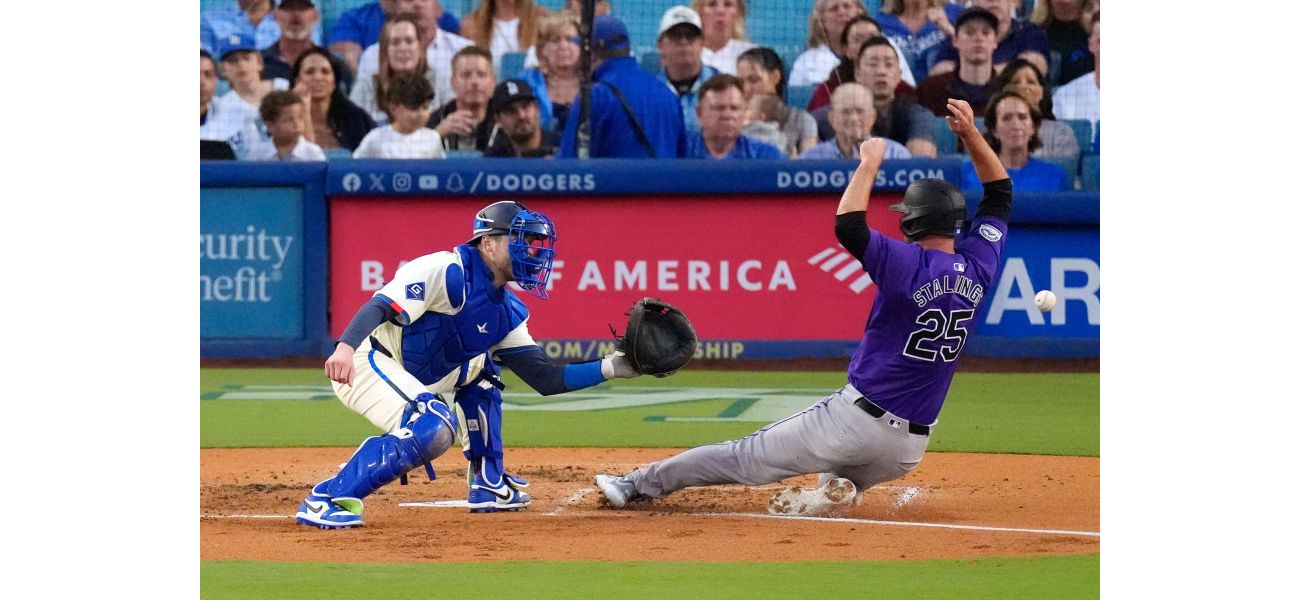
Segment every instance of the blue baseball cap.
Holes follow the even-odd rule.
[[[609,15],[602,15],[594,18],[592,33],[592,48],[598,50],[613,50],[630,48],[630,37],[624,23],[617,18]]]
[[[237,33],[233,33],[219,43],[217,49],[217,55],[220,61],[224,61],[227,57],[236,52],[243,51],[252,51],[256,52],[258,50],[252,39]]]

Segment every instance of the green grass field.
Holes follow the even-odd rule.
[[[201,564],[201,593],[205,598],[353,598],[374,596],[437,598],[466,596],[472,581],[490,578],[531,598],[656,598],[855,597],[992,598],[1075,598],[1099,596],[1099,555],[948,561],[749,563],[601,563],[540,561],[466,564],[360,564],[206,561]],[[684,447],[739,437],[814,402],[845,383],[843,372],[731,372],[693,371],[662,379],[644,378],[543,399],[508,373],[504,434],[508,447]],[[1099,374],[960,374],[955,379],[929,451],[1099,456]],[[369,423],[337,402],[319,369],[201,369],[201,446],[205,448],[322,446],[349,447],[376,431]]]
[[[528,599],[608,598],[622,600],[692,599],[813,598],[950,598],[963,600],[1021,598],[1097,598],[1100,565],[1097,555],[1032,558],[1003,558],[969,561],[730,563],[632,562],[519,562],[363,565],[330,563],[204,562],[201,569],[202,597],[213,599],[321,600],[325,598],[465,598],[478,581],[502,582]]]
[[[610,408],[590,411],[523,412],[507,409],[503,433],[510,447],[684,447],[736,438],[807,406],[844,384],[844,373],[755,372],[684,371],[667,379],[643,378],[598,386],[597,391],[625,394],[627,399]],[[1099,374],[964,374],[956,376],[929,451],[947,451],[1095,456],[1099,455]],[[375,431],[373,426],[335,400],[321,371],[314,369],[205,369],[201,371],[201,392],[208,398],[261,385],[243,395],[257,396],[260,390],[302,389],[301,399],[206,399],[201,404],[201,447],[352,446]],[[756,420],[687,421],[675,422],[655,418],[717,419],[747,399],[729,396],[646,406],[637,404],[639,398],[678,388],[755,388],[794,389],[789,410]],[[507,397],[508,402],[530,405],[565,402],[573,394],[542,398],[532,393],[520,398]],[[528,391],[528,387],[507,372],[507,392]]]

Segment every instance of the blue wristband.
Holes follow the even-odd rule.
[[[601,372],[601,360],[589,362],[565,365],[563,373],[564,384],[570,391],[582,389],[598,385],[606,380]]]

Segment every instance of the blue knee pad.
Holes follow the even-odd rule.
[[[448,407],[440,402],[429,402],[427,411],[417,415],[403,428],[394,433],[367,438],[335,477],[320,483],[312,489],[313,494],[329,497],[348,497],[360,499],[403,475],[410,470],[443,454],[453,443],[457,420]]]
[[[481,475],[489,485],[500,485],[503,472],[503,442],[501,431],[502,397],[499,389],[493,386],[473,385],[456,391],[455,401],[459,403],[467,421],[469,448],[463,455],[474,464],[481,464]]]

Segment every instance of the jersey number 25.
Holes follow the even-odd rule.
[[[972,309],[956,310],[949,314],[937,309],[931,309],[921,314],[915,322],[923,327],[915,331],[909,336],[903,355],[933,363],[938,357],[947,363],[956,360],[963,349],[968,333],[964,323],[972,318],[976,312]]]

